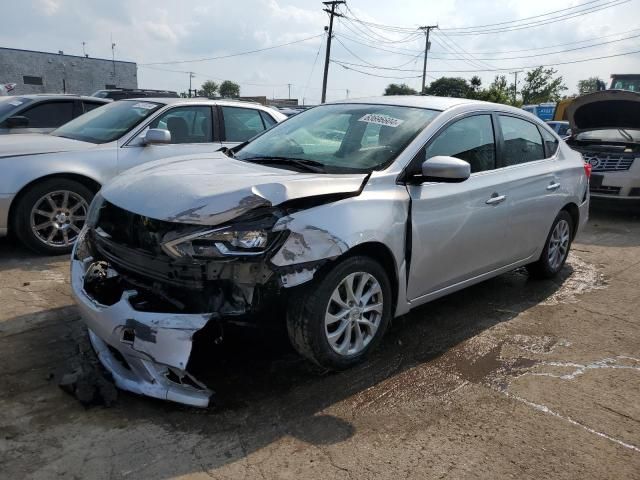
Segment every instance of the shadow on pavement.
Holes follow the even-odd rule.
[[[503,275],[431,303],[395,320],[380,348],[362,365],[341,373],[322,373],[296,355],[289,346],[283,330],[230,331],[222,345],[214,348],[199,360],[197,376],[216,391],[221,406],[204,411],[122,393],[117,405],[108,412],[130,427],[144,423],[195,434],[211,439],[220,437],[225,441],[213,443],[197,455],[177,457],[171,476],[215,469],[237,461],[287,435],[293,436],[313,445],[326,445],[346,440],[355,434],[355,427],[347,421],[323,412],[328,408],[354,395],[360,395],[360,400],[373,402],[378,394],[371,388],[412,368],[430,363],[460,343],[499,323],[506,322],[554,294],[573,271],[568,264],[556,281],[532,281],[522,269]],[[0,396],[5,405],[25,398],[24,389],[58,389],[47,377],[61,371],[74,353],[86,347],[86,334],[74,307],[64,307],[32,329],[22,326],[32,321],[30,314],[8,320],[0,334],[0,363],[15,366],[0,374],[0,382],[11,387]],[[46,418],[46,430],[72,419],[90,429],[94,420],[91,410],[80,414],[74,399],[64,396],[55,406],[57,414]],[[175,445],[159,444],[143,455],[173,458],[176,454]],[[229,446],[238,441],[242,448]],[[12,331],[10,339],[2,332]],[[466,365],[466,370],[473,370],[474,365]]]

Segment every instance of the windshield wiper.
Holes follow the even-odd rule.
[[[269,165],[281,165],[286,166],[288,165],[297,167],[309,172],[322,173],[326,171],[325,165],[320,162],[312,160],[278,156],[272,156],[266,157],[250,157],[243,160],[254,163]]]
[[[618,131],[623,137],[629,141],[634,141],[634,140],[633,136],[629,134],[626,130],[622,129],[618,129]]]

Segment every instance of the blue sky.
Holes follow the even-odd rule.
[[[192,0],[185,2],[162,0],[23,0],[3,9],[0,46],[77,54],[82,54],[82,41],[91,56],[111,58],[110,36],[116,44],[116,58],[139,62],[139,86],[185,91],[188,87],[188,71],[195,71],[194,86],[208,79],[229,79],[240,83],[242,94],[286,97],[290,82],[292,96],[313,104],[319,101],[324,57],[323,28],[328,22],[319,0]],[[433,77],[444,75],[471,77],[474,73],[441,73],[435,71],[517,67],[609,55],[638,49],[639,42],[636,38],[591,48],[541,57],[505,60],[476,60],[508,56],[532,55],[543,50],[517,53],[486,53],[529,49],[580,41],[606,36],[601,42],[640,34],[640,0],[632,1],[580,17],[539,27],[495,34],[456,36],[435,33],[428,70]],[[384,1],[349,0],[349,8],[360,20],[411,28],[426,24],[438,24],[443,28],[465,27],[514,20],[582,4],[588,0],[456,0]],[[361,64],[365,61],[376,65],[421,70],[422,63],[419,53],[424,41],[418,36],[410,41],[400,42],[408,34],[377,30],[361,32],[352,24],[339,18],[336,22],[336,35],[351,52],[335,40],[331,58]],[[328,99],[368,96],[379,95],[389,82],[405,82],[417,89],[421,79],[390,79],[368,76],[331,64]],[[596,75],[608,81],[610,73],[640,73],[640,53],[623,57],[556,67],[564,77],[570,92],[575,92],[578,79]],[[261,53],[214,61],[148,66],[141,64],[217,56],[290,42],[317,35],[315,39]],[[388,50],[402,51],[404,55],[377,50],[354,42],[354,37]],[[420,73],[377,70],[367,70],[382,75],[414,76]],[[477,72],[485,84],[491,81],[496,72]],[[544,50],[551,51],[582,46],[586,43]],[[378,43],[370,39],[377,34]],[[639,31],[619,35],[634,29]]]

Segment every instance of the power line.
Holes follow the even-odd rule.
[[[312,40],[324,36],[321,34],[286,43],[258,49],[231,54],[219,56],[188,60],[179,60],[173,61],[155,62],[140,64],[141,66],[162,65],[175,64],[192,63],[223,59],[246,55],[266,51]]]
[[[593,0],[577,5],[557,10],[548,12],[534,16],[526,17],[520,19],[501,22],[496,23],[464,27],[454,27],[442,30],[463,30],[478,29],[503,25],[520,22],[533,19],[551,15],[553,14],[570,10],[574,10],[585,6],[591,4],[599,2],[603,0]]]
[[[627,3],[632,0],[613,0],[608,3],[596,6],[577,12],[565,15],[541,20],[511,27],[473,31],[453,32],[449,32],[449,35],[456,36],[481,35],[488,34],[504,33],[543,26],[571,19],[580,17]]]
[[[379,78],[396,79],[408,79],[421,78],[421,75],[409,76],[387,76],[375,74],[368,72],[366,72],[353,68],[335,60],[331,60],[332,63],[335,63],[341,66],[345,69],[366,75]],[[430,78],[434,78],[431,75]]]
[[[369,65],[375,66],[377,65],[373,63],[364,59],[355,53],[344,44],[339,38],[334,36],[334,39],[350,54],[357,59]],[[422,52],[421,54],[414,55],[410,60],[399,65],[395,66],[391,68],[399,68],[407,65],[414,62],[418,57],[422,56]]]
[[[309,87],[310,82],[318,60],[320,52],[322,48],[323,42],[321,42],[317,52],[308,78],[303,91],[303,105],[304,103],[304,98],[306,97],[306,93]]]
[[[501,71],[506,71],[522,69],[530,69],[537,68],[541,66],[556,66],[580,63],[624,56],[640,53],[640,49],[632,51],[609,55],[561,62],[550,63],[546,63],[542,65],[513,66],[509,67],[489,69],[461,70],[432,70],[431,73],[471,73]],[[356,64],[339,60],[331,60],[335,63],[367,68],[373,68],[366,65]],[[403,69],[391,69],[387,67],[375,67],[384,70],[392,70],[404,72],[419,72],[419,70]]]

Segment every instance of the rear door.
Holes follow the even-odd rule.
[[[504,266],[507,262],[503,251],[509,214],[505,193],[510,180],[502,169],[497,169],[497,153],[492,115],[488,113],[469,115],[448,125],[430,142],[416,160],[416,165],[421,165],[422,161],[437,155],[452,156],[470,162],[472,175],[466,181],[459,183],[427,183],[408,185],[408,192],[412,199],[411,210],[411,257],[408,288],[408,299],[414,300]]]
[[[219,110],[221,115],[221,133],[223,144],[228,147],[231,147],[248,140],[261,133],[275,124],[275,120],[263,111],[247,107],[243,107],[221,106]]]
[[[137,136],[119,149],[118,158],[119,172],[146,162],[172,156],[210,153],[218,150],[221,145],[214,120],[212,105],[189,105],[174,107],[157,114]],[[171,135],[171,140],[170,144],[142,145],[141,140],[148,128],[167,129]]]
[[[16,115],[26,117],[29,121],[27,128],[20,128],[10,129],[10,133],[48,133],[62,125],[70,121],[74,118],[74,113],[78,107],[76,100],[59,100],[43,101],[28,107]]]
[[[497,124],[502,140],[502,167],[509,175],[511,179],[507,189],[508,205],[510,212],[508,224],[508,237],[503,248],[512,262],[523,260],[535,254],[544,243],[554,218],[563,206],[566,195],[559,173],[562,166],[561,161],[557,159],[558,141],[554,136],[533,122],[517,116],[499,113],[497,117]]]

